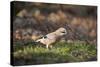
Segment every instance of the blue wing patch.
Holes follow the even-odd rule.
[[[42,37],[44,38],[44,39],[48,37],[46,35]]]

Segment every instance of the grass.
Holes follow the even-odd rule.
[[[71,43],[63,42],[59,42],[53,45],[55,46],[51,49],[49,49],[49,50],[39,44],[35,45],[31,43],[26,46],[23,46],[19,44],[17,44],[14,46],[14,50],[13,54],[14,58],[14,64],[17,65],[21,65],[36,64],[46,64],[59,63],[63,63],[74,62],[78,62],[91,61],[95,61],[97,58],[97,50],[96,45],[92,44],[81,43],[79,42]]]

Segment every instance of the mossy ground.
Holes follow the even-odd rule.
[[[19,44],[15,44],[14,49],[13,55],[14,57],[14,65],[21,65],[36,64],[46,64],[61,63],[75,62],[79,62],[92,61],[96,61],[97,59],[97,49],[96,45],[92,44],[89,44],[77,42],[73,43],[61,42],[56,42],[58,43],[54,44],[52,49],[47,49],[39,44],[35,45],[32,43],[28,44],[27,46],[23,46]]]

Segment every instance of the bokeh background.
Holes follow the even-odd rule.
[[[23,2],[17,2],[17,1],[11,3],[12,14],[11,19],[12,17],[12,21],[13,27],[12,25],[13,30],[10,31],[14,34],[12,35],[13,41],[13,49],[12,53],[14,58],[13,64],[16,65],[36,64],[43,64],[54,63],[71,62],[90,61],[98,60],[97,59],[97,6],[92,6],[78,5],[60,4],[42,3]],[[49,33],[54,31],[61,27],[65,27],[68,33],[67,35],[60,39],[60,41],[55,44],[54,48],[50,50],[46,50],[45,47],[41,46],[40,44],[36,44],[35,41],[40,38]]]

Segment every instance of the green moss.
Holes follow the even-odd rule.
[[[23,62],[24,61],[26,60],[25,64],[44,64],[48,63],[46,64],[51,63],[60,63],[65,62],[63,63],[70,62],[74,62],[87,61],[91,61],[89,60],[95,61],[97,58],[97,52],[96,45],[87,44],[77,43],[78,42],[73,43],[59,42],[53,45],[55,46],[51,49],[46,49],[46,48],[39,45],[33,46],[33,44],[30,44],[26,46],[20,46],[21,48],[18,49],[17,47],[19,47],[18,45],[13,48],[17,48],[13,53],[14,55],[15,60],[18,61],[19,61],[24,58]],[[19,58],[19,60],[16,60],[16,58]]]

